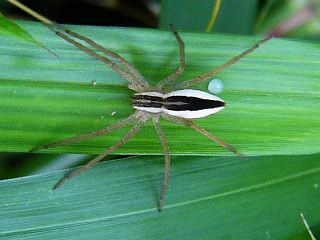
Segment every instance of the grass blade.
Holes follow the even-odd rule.
[[[55,55],[55,54],[48,49],[41,43],[39,42],[35,39],[26,31],[18,25],[15,23],[11,21],[6,18],[0,13],[0,34],[11,36],[18,39],[21,39],[28,42],[36,45],[48,51],[52,54]]]
[[[300,212],[304,212],[308,217],[309,226],[319,226],[319,189],[320,175],[319,154],[302,156],[278,156],[256,157],[243,161],[236,158],[189,157],[183,156],[173,157],[172,165],[171,180],[163,212],[158,214],[157,207],[158,196],[161,186],[164,161],[162,157],[136,157],[115,161],[110,161],[99,164],[59,189],[53,191],[52,187],[66,172],[61,171],[4,181],[0,181],[0,237],[7,240],[14,239],[85,239],[89,237],[93,239],[237,239],[308,239],[308,234],[301,221]]]
[[[126,82],[106,66],[88,56],[63,41],[39,24],[26,23],[21,25],[59,55],[59,60],[40,49],[22,42],[13,46],[9,38],[0,37],[1,54],[0,65],[0,122],[1,126],[0,151],[13,152],[25,152],[36,146],[45,144],[90,131],[112,124],[129,115],[132,111],[130,104],[133,92],[127,89]],[[227,108],[222,112],[210,117],[197,121],[203,127],[233,145],[246,155],[266,155],[309,154],[319,152],[320,131],[319,84],[320,73],[319,68],[320,59],[319,44],[289,40],[273,39],[255,52],[217,76],[224,81],[225,91],[221,96],[227,103]],[[84,27],[72,27],[72,29],[90,37],[129,60],[154,84],[174,70],[178,63],[178,46],[171,32],[144,29]],[[182,79],[187,79],[207,71],[247,48],[256,42],[257,38],[223,35],[212,35],[181,32],[186,45],[186,70]],[[229,153],[191,130],[164,122],[164,129],[168,136],[171,152],[175,154],[203,155],[224,155]],[[157,154],[162,151],[151,123],[143,129],[139,135],[117,152],[121,154]],[[56,152],[98,153],[116,141],[126,130],[110,135],[47,151]],[[206,90],[207,82],[197,87]],[[93,86],[91,81],[96,81],[97,85]]]

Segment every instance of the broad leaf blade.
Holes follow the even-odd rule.
[[[319,226],[320,193],[319,189],[320,175],[319,154],[303,156],[277,156],[257,157],[244,161],[237,158],[190,157],[182,156],[172,158],[171,180],[163,212],[159,214],[157,210],[157,204],[163,173],[163,157],[136,157],[102,163],[69,182],[58,190],[52,190],[52,186],[66,173],[61,171],[0,182],[1,193],[0,200],[0,236],[5,239],[85,239],[89,237],[93,239],[246,239],[307,239],[307,234],[300,217],[300,211],[305,214],[311,227]]]
[[[1,37],[0,82],[0,118],[1,128],[0,151],[25,152],[34,147],[104,127],[124,118],[133,112],[130,105],[133,92],[128,90],[126,82],[109,68],[60,39],[39,24],[23,25],[38,39],[45,43],[59,55],[60,60],[43,53],[40,49],[24,44],[12,46],[8,38]],[[204,128],[233,145],[246,155],[293,154],[306,154],[319,152],[320,130],[320,113],[319,106],[320,74],[319,67],[320,59],[319,44],[295,41],[273,39],[252,54],[216,76],[224,81],[225,91],[220,97],[227,102],[227,108],[216,115],[197,121]],[[90,37],[129,60],[154,84],[165,77],[175,69],[179,61],[177,44],[171,32],[142,29],[82,27],[69,27]],[[186,69],[182,79],[187,79],[206,72],[247,48],[256,42],[257,38],[181,32],[186,45]],[[163,121],[168,138],[171,152],[175,154],[201,154],[224,155],[229,153],[192,130]],[[159,141],[151,124],[148,124],[139,134],[126,145],[116,152],[123,154],[157,154],[161,152]],[[50,150],[55,152],[98,153],[118,140],[128,129],[124,129],[113,134]],[[196,87],[206,90],[207,82]],[[96,87],[90,82],[97,81]]]

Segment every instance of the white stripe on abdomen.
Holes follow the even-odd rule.
[[[206,109],[194,111],[188,111],[190,110],[184,111],[175,111],[164,109],[163,108],[163,112],[169,114],[169,115],[183,118],[190,119],[200,118],[205,117],[207,116],[215,113],[222,110],[225,107],[218,107],[216,108],[210,109]]]

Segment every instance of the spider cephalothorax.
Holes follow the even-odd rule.
[[[108,134],[129,124],[135,123],[133,127],[115,144],[109,147],[95,158],[80,168],[74,170],[57,183],[53,188],[57,188],[69,179],[79,174],[98,162],[124,144],[132,137],[137,134],[146,121],[152,120],[161,143],[165,157],[165,164],[164,179],[159,201],[159,211],[163,206],[163,201],[167,188],[169,180],[170,164],[170,158],[168,146],[165,135],[160,124],[159,119],[161,117],[178,124],[184,125],[194,129],[211,140],[239,156],[244,157],[236,149],[194,123],[191,119],[204,117],[222,110],[226,103],[221,99],[211,94],[198,90],[186,89],[189,87],[206,80],[237,61],[257,48],[262,44],[267,41],[270,37],[264,39],[242,53],[234,57],[225,63],[204,74],[191,79],[178,83],[172,82],[176,79],[183,73],[185,65],[184,54],[184,44],[178,32],[172,27],[171,28],[180,46],[180,63],[177,69],[170,75],[155,86],[150,86],[141,73],[132,65],[116,53],[104,48],[88,38],[66,29],[57,24],[47,23],[47,27],[59,36],[88,54],[108,65],[121,76],[128,81],[128,87],[136,92],[133,97],[132,106],[136,111],[130,116],[112,125],[97,131],[66,139],[56,143],[46,145],[32,150],[37,150],[59,146],[66,144],[101,135]],[[107,57],[101,55],[74,39],[80,40],[92,47],[96,50],[104,53]],[[166,90],[171,84],[173,91],[167,92]]]

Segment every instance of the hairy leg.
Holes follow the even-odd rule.
[[[88,133],[73,137],[65,139],[64,140],[49,144],[40,147],[34,148],[29,152],[34,152],[39,150],[51,148],[68,144],[86,139],[91,138],[102,135],[111,133],[112,132],[125,126],[137,120],[139,116],[139,112],[136,112],[128,117],[128,118],[122,120],[112,125],[99,130]]]
[[[149,83],[145,80],[141,73],[130,63],[127,61],[122,57],[116,53],[103,47],[92,40],[84,36],[67,29],[66,29],[62,26],[55,23],[59,29],[76,38],[85,42],[96,49],[115,59],[120,61],[126,71],[130,72],[133,78],[145,89],[150,88],[150,87]]]
[[[219,145],[223,147],[243,159],[246,159],[246,157],[238,151],[234,147],[215,136],[204,129],[193,122],[191,120],[177,117],[174,117],[167,114],[163,114],[162,116],[166,119],[175,123],[187,126],[195,130],[209,139],[213,141]]]
[[[67,181],[76,176],[77,176],[94,165],[100,161],[108,155],[116,150],[123,145],[131,138],[135,135],[137,134],[144,124],[148,119],[146,118],[140,118],[134,127],[126,134],[115,144],[111,146],[104,151],[99,155],[97,157],[90,161],[85,165],[80,168],[75,169],[72,171],[57,183],[52,189],[56,189],[62,185]]]
[[[184,89],[199,83],[206,80],[210,78],[214,75],[218,73],[233,64],[234,64],[247,55],[252,52],[260,46],[272,38],[272,36],[269,36],[261,40],[253,46],[246,50],[240,54],[232,58],[226,62],[220,65],[209,72],[202,75],[200,75],[192,79],[186,80],[182,82],[175,85],[175,89]]]
[[[166,138],[159,121],[159,117],[157,117],[152,119],[156,130],[160,140],[163,150],[165,156],[165,160],[164,177],[162,188],[160,195],[159,204],[159,211],[162,211],[164,199],[167,189],[169,183],[170,171],[170,157],[168,145]]]
[[[67,30],[62,26],[57,24],[37,13],[31,9],[17,1],[11,1],[11,3],[35,18],[39,20],[46,25],[49,29],[68,42],[74,45],[83,51],[110,66],[113,70],[117,72],[124,78],[129,82],[129,88],[136,91],[141,91],[145,89],[149,86],[147,82],[143,78],[141,74],[129,63],[124,59],[117,54],[111,51],[106,49],[87,38],[76,33]],[[124,71],[117,66],[108,59],[97,54],[93,51],[81,44],[76,42],[65,34],[61,33],[64,32],[74,37],[84,41],[93,47],[116,59],[120,60],[126,71]],[[46,49],[55,55],[57,55],[50,50],[46,48]]]
[[[58,36],[75,46],[89,55],[99,60],[109,66],[121,76],[129,82],[129,83],[128,87],[133,90],[136,91],[141,91],[141,87],[142,87],[135,79],[130,72],[125,71],[117,66],[116,64],[109,60],[109,59],[98,54],[82,44],[77,42],[63,33],[59,31],[54,27],[55,25],[50,24],[46,24],[46,26]]]
[[[183,41],[176,29],[171,25],[170,24],[171,29],[177,40],[180,48],[180,63],[177,69],[173,73],[163,80],[158,83],[157,86],[158,89],[162,90],[169,84],[173,81],[177,79],[183,72],[185,67],[185,46]]]

